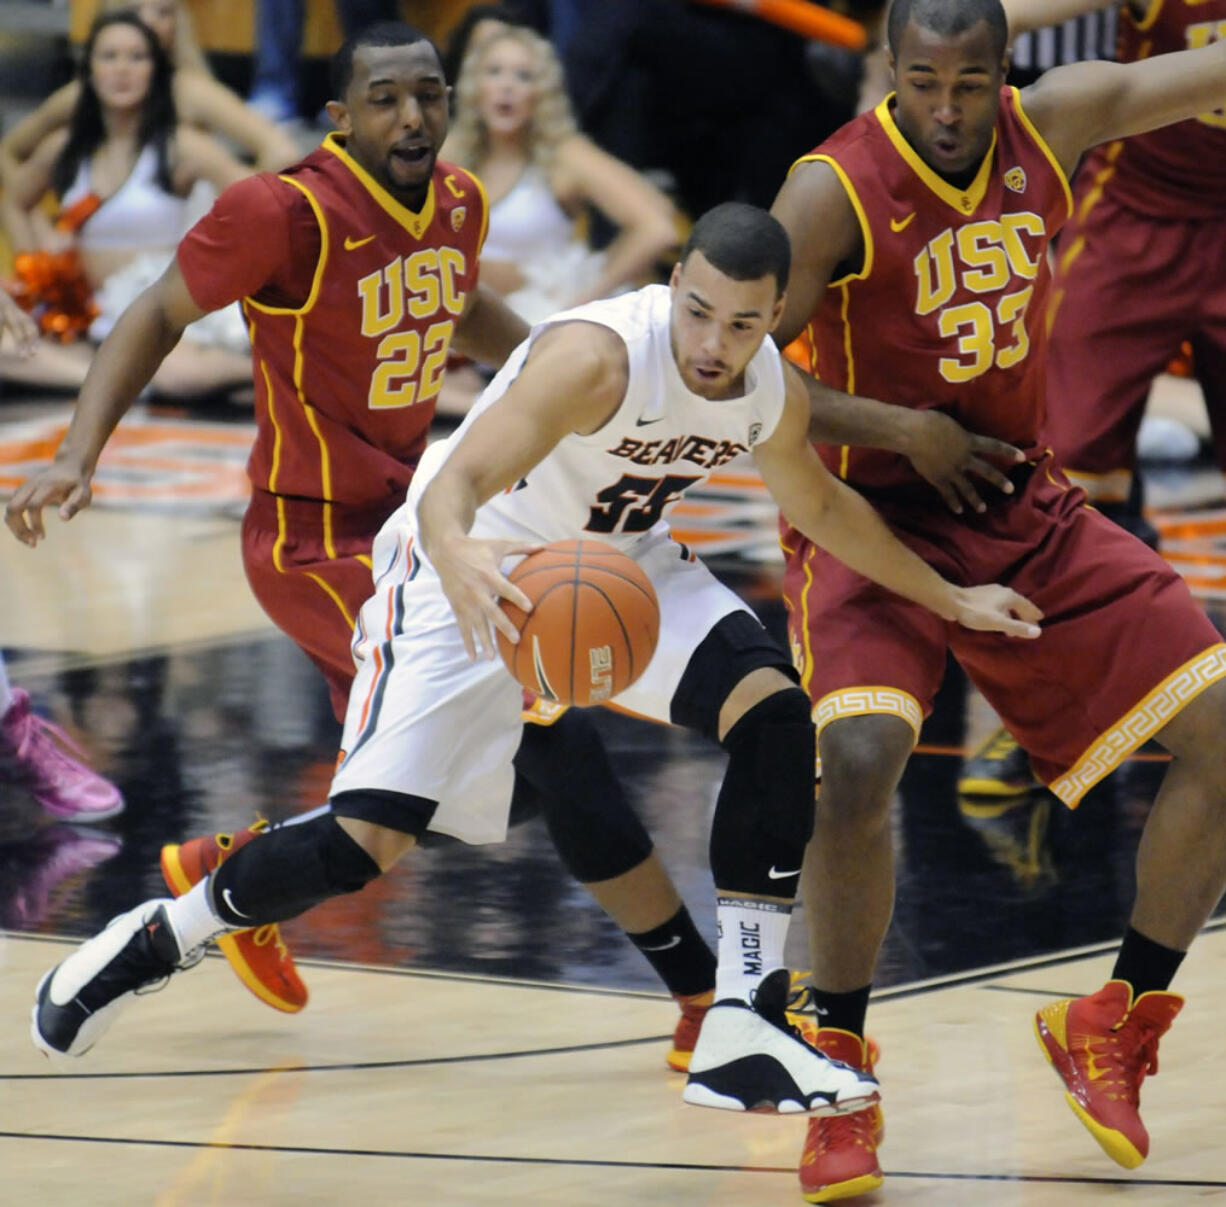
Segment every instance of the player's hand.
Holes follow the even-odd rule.
[[[508,556],[536,552],[541,545],[507,540],[488,540],[464,536],[451,539],[433,559],[442,587],[455,614],[470,661],[497,657],[497,645],[490,626],[514,644],[518,641],[518,630],[498,604],[503,598],[526,612],[531,611],[531,603],[526,595],[502,574],[500,564]]]
[[[1013,493],[1013,485],[992,460],[1018,465],[1025,460],[1025,454],[1015,447],[997,439],[970,433],[951,417],[937,410],[914,411],[909,459],[916,471],[936,489],[953,512],[961,515],[966,504],[980,514],[987,509],[971,477],[980,479],[1007,494]]]
[[[958,588],[955,593],[955,621],[971,630],[998,632],[1017,638],[1032,639],[1039,637],[1041,632],[1038,622],[1044,617],[1042,611],[1028,599],[1000,583],[968,588]]]
[[[79,467],[57,460],[22,483],[10,500],[5,510],[5,523],[19,541],[32,547],[46,535],[41,512],[45,506],[57,506],[60,520],[67,521],[90,504],[92,497],[90,482],[92,475]]]
[[[0,343],[4,342],[6,334],[16,343],[16,353],[24,357],[32,356],[38,344],[38,328],[32,317],[22,309],[0,288]]]

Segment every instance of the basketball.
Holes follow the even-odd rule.
[[[588,539],[555,542],[521,561],[508,576],[534,603],[530,614],[504,600],[499,604],[521,633],[518,645],[496,634],[502,659],[518,683],[545,699],[567,705],[595,705],[612,698],[630,686],[646,669],[658,641],[660,619],[658,602],[650,580],[635,561],[604,542]]]

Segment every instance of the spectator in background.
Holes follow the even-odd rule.
[[[271,122],[281,124],[293,122],[299,118],[301,101],[298,69],[304,22],[304,0],[257,0],[255,7],[256,37],[254,72],[248,104]],[[334,0],[345,38],[379,21],[394,20],[400,16],[397,0]]]
[[[641,282],[677,243],[676,216],[668,199],[641,176],[578,133],[557,57],[548,41],[525,27],[507,27],[493,32],[472,49],[462,65],[456,88],[456,119],[442,156],[476,173],[485,185],[490,199],[489,229],[482,257],[483,277],[526,321],[536,322],[561,309],[604,297]],[[592,253],[577,226],[588,208],[598,211],[617,227],[619,235],[603,254]]]
[[[199,179],[219,190],[247,175],[246,169],[209,137],[176,121],[170,63],[157,36],[132,13],[121,11],[100,16],[93,24],[86,45],[71,123],[45,137],[8,184],[0,201],[0,214],[21,266],[20,253],[58,252],[75,245],[85,285],[93,290],[99,313],[88,329],[92,339],[102,339],[131,299],[162,272],[188,226],[187,195]],[[202,394],[250,383],[250,365],[242,316],[234,309],[190,330],[166,360],[153,387],[177,395]],[[0,351],[0,376],[23,383],[69,390],[79,389],[93,355],[90,344],[40,340],[32,355]],[[56,230],[41,221],[40,204],[49,188],[56,193],[64,220]]]
[[[156,35],[173,68],[173,98],[180,122],[227,139],[243,154],[251,157],[259,169],[276,170],[299,158],[295,143],[272,123],[244,104],[240,98],[213,78],[192,30],[190,19],[181,0],[145,0],[139,3],[104,0],[102,11],[133,10]],[[37,109],[15,125],[0,142],[0,185],[8,185],[21,166],[46,139],[69,124],[80,96],[81,82],[76,78],[53,93]]]

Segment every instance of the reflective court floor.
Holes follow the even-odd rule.
[[[676,1014],[646,964],[561,869],[538,818],[522,818],[503,847],[474,849],[452,844],[422,852],[359,895],[330,902],[284,928],[313,995],[301,1016],[278,1016],[245,991],[219,957],[130,1006],[95,1052],[60,1071],[28,1045],[28,1012],[37,978],[78,939],[143,898],[162,892],[156,854],[164,842],[294,814],[325,799],[339,734],[316,671],[264,618],[241,577],[237,525],[249,428],[240,416],[146,413],[130,426],[99,474],[98,504],[31,552],[0,534],[1,640],[10,674],[125,792],[127,812],[95,828],[51,822],[19,788],[0,787],[0,1203],[571,1203],[798,1204],[795,1177],[804,1123],[686,1108],[662,1059]],[[893,811],[899,903],[880,969],[870,1028],[882,1047],[886,1186],[866,1203],[1031,1204],[1226,1202],[1226,1159],[1216,1138],[1224,1097],[1213,1075],[1225,1045],[1214,1007],[1226,977],[1226,944],[1213,923],[1179,975],[1190,1002],[1162,1046],[1162,1074],[1144,1085],[1152,1157],[1133,1174],[1114,1167],[1072,1117],[1029,1029],[1033,1010],[1049,997],[1092,991],[1104,979],[1132,897],[1135,848],[1164,759],[1145,749],[1071,814],[1042,792],[1004,810],[956,797],[960,754],[992,728],[992,717],[953,667]],[[702,931],[715,939],[706,836],[723,763],[721,752],[684,733],[602,713],[597,719],[642,816]],[[782,624],[771,508],[751,476],[734,468],[680,517],[687,536],[777,629]],[[1217,606],[1223,492],[1216,472],[1193,469],[1154,479],[1159,524],[1207,607]],[[50,449],[63,407],[7,405],[0,433],[0,491]],[[788,953],[803,968],[805,945],[799,910]]]

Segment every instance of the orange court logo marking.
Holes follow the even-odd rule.
[[[205,514],[242,514],[251,490],[245,467],[255,436],[254,424],[226,424],[138,417],[125,420],[115,431],[101,457],[92,485],[95,506]],[[7,495],[50,460],[64,433],[68,414],[62,416],[0,425],[0,494]]]

